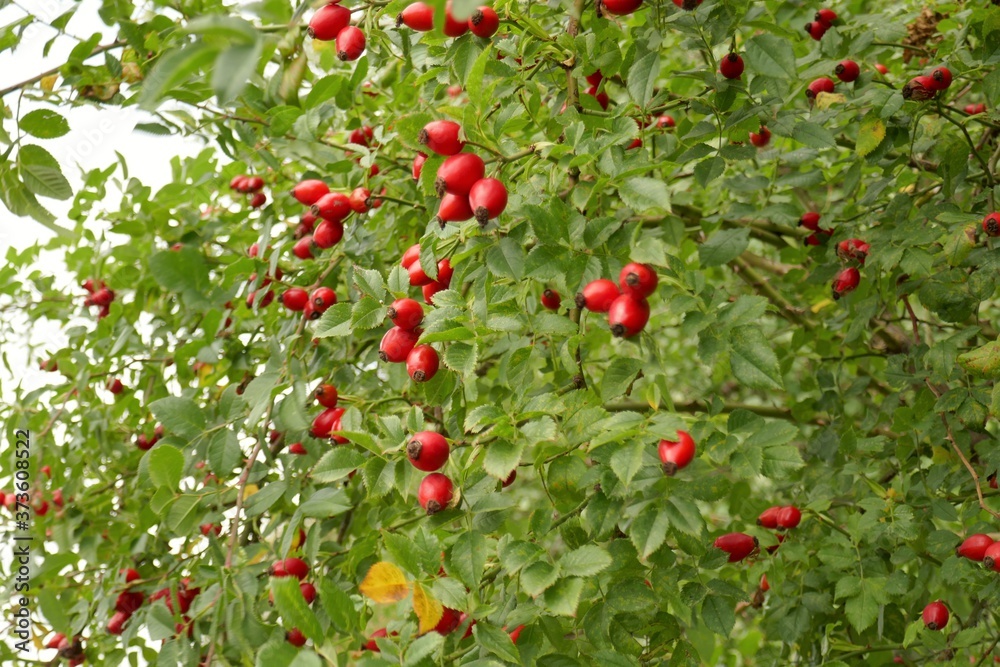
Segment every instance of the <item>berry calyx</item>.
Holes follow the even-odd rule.
[[[540,302],[543,307],[549,310],[558,311],[561,304],[561,298],[559,294],[553,290],[549,289],[545,289],[540,298]]]
[[[621,16],[630,14],[637,10],[642,4],[642,0],[602,0],[603,7],[611,14]]]
[[[427,146],[432,151],[443,156],[453,156],[461,152],[465,145],[459,138],[461,127],[458,123],[448,120],[437,120],[429,123],[422,129],[417,140],[423,145]]]
[[[765,126],[761,125],[758,133],[750,132],[749,134],[749,138],[752,145],[759,148],[765,147],[769,144],[771,137],[771,132]]]
[[[491,8],[487,6],[479,6],[468,20],[468,26],[470,31],[477,36],[484,39],[488,39],[494,35],[499,28],[500,21],[496,12]]]
[[[408,298],[396,299],[389,307],[387,311],[387,315],[394,325],[407,330],[413,330],[420,324],[424,316],[423,308],[416,300]]]
[[[329,187],[322,181],[314,179],[300,181],[293,189],[291,194],[301,203],[307,206],[311,206],[318,201],[321,197],[329,192]]]
[[[289,311],[300,312],[304,310],[309,300],[309,295],[304,289],[298,288],[290,288],[279,296],[279,300]]]
[[[473,184],[469,192],[469,203],[476,218],[480,225],[484,225],[491,219],[497,218],[505,209],[508,202],[508,191],[502,182],[494,178],[483,178]]]
[[[405,8],[402,11],[397,17],[396,22],[397,27],[401,25],[405,25],[413,30],[423,32],[431,31],[433,28],[433,8],[429,5],[423,2],[413,2]]]
[[[741,561],[756,551],[759,545],[757,538],[740,532],[734,532],[717,537],[713,544],[717,548],[729,554],[728,561],[729,563]]]
[[[993,212],[984,217],[982,224],[982,229],[988,236],[995,237],[1000,236],[1000,212]]]
[[[924,623],[927,628],[933,631],[941,630],[947,625],[950,615],[947,607],[940,601],[936,601],[927,605],[922,612],[922,618]]]
[[[971,560],[979,562],[983,561],[987,550],[994,544],[994,540],[986,534],[974,534],[967,537],[956,549],[956,555]]]
[[[351,10],[336,3],[330,3],[320,9],[314,14],[309,23],[308,34],[314,39],[321,41],[334,41],[340,32],[349,25],[351,18]]]
[[[435,182],[435,188],[439,196],[443,196],[446,192],[451,194],[467,196],[475,183],[483,178],[485,173],[485,164],[480,157],[472,153],[460,153],[446,159],[439,168]]]
[[[644,299],[638,299],[628,294],[622,294],[613,301],[608,311],[610,328],[614,336],[628,338],[634,336],[642,331],[648,321],[650,314],[649,303]]]
[[[612,304],[621,294],[618,285],[607,279],[599,279],[590,282],[576,295],[575,302],[578,308],[585,308],[593,312],[608,312]]]
[[[773,506],[766,509],[758,516],[757,523],[759,526],[770,529],[777,529],[778,525],[778,516],[783,508],[779,506]]]
[[[408,354],[406,360],[407,371],[409,375],[414,381],[419,383],[431,380],[436,374],[439,369],[440,363],[439,357],[437,351],[429,345],[417,345]]]
[[[777,525],[779,529],[794,529],[799,525],[802,516],[800,510],[794,506],[782,507],[777,516]]]
[[[378,356],[383,362],[398,363],[404,362],[416,344],[420,334],[421,329],[408,330],[395,326],[388,330],[381,340]]]
[[[365,36],[361,29],[355,26],[346,26],[336,37],[336,43],[337,55],[340,60],[345,62],[357,60],[365,50],[366,42]]]
[[[638,299],[645,299],[654,292],[658,283],[658,277],[654,269],[648,265],[633,262],[628,264],[620,271],[619,284],[622,294],[627,294]]]
[[[677,441],[663,439],[659,441],[658,452],[662,465],[664,474],[671,476],[675,475],[677,471],[686,467],[694,458],[696,451],[695,442],[688,432],[679,430],[677,434]]]
[[[941,66],[934,69],[930,74],[930,78],[933,82],[933,89],[937,91],[948,89],[952,82],[952,75],[949,69],[946,67]]]
[[[441,469],[447,461],[450,451],[447,441],[441,434],[430,431],[425,431],[414,434],[406,448],[407,457],[416,469],[428,472],[434,472]]]
[[[849,83],[855,81],[860,74],[860,67],[855,61],[847,59],[840,62],[835,68],[834,73],[841,81]]]
[[[337,388],[331,384],[322,384],[315,390],[314,395],[318,403],[325,408],[335,408],[338,402],[339,396]]]
[[[732,52],[720,59],[720,71],[723,76],[728,79],[737,79],[741,77],[745,67],[743,60],[737,53]]]
[[[422,480],[418,490],[418,500],[421,507],[425,509],[428,515],[436,514],[446,508],[451,502],[453,498],[453,485],[450,479],[443,474],[435,472],[428,475]]]
[[[857,288],[860,281],[860,274],[857,268],[853,267],[848,267],[839,272],[835,278],[832,287],[832,298],[836,300]]]

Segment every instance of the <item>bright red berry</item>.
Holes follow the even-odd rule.
[[[557,291],[549,289],[545,289],[540,298],[541,305],[549,310],[558,311],[561,305],[561,298]]]
[[[857,288],[860,281],[860,274],[857,268],[853,267],[848,267],[839,272],[835,278],[832,288],[832,297],[836,300]]]
[[[473,210],[470,206],[468,197],[464,195],[458,195],[449,193],[445,193],[442,198],[437,213],[437,217],[443,227],[446,222],[463,222],[471,219],[475,216]]]
[[[609,323],[612,333],[616,337],[623,337],[628,338],[634,336],[642,331],[648,321],[650,314],[649,303],[644,299],[639,299],[627,294],[623,294],[613,301],[608,311]]]
[[[874,67],[878,72],[884,75],[888,73],[888,68],[884,65],[880,63],[875,63]]]
[[[333,41],[341,31],[349,25],[351,18],[351,10],[336,3],[330,3],[317,11],[310,20],[308,30],[309,35],[314,39],[322,41]]]
[[[122,612],[130,615],[140,608],[143,602],[145,597],[144,593],[137,591],[126,591],[119,594],[117,598],[115,607],[116,611]]]
[[[864,264],[870,249],[870,245],[860,239],[854,238],[842,241],[837,244],[836,251],[839,258],[844,261],[856,261],[862,265]]]
[[[943,629],[948,623],[950,614],[947,607],[940,600],[927,604],[922,613],[922,618],[925,625],[930,630],[935,631]]]
[[[423,285],[421,288],[425,301],[429,305],[433,305],[433,297],[438,292],[446,289],[448,287],[436,281]]]
[[[311,235],[305,235],[296,242],[293,247],[293,254],[300,259],[313,259],[312,251],[313,245],[313,239]]]
[[[116,611],[112,616],[107,625],[107,630],[109,634],[115,635],[119,635],[124,631],[124,626],[130,615],[120,611]]]
[[[799,525],[802,516],[800,510],[794,506],[787,506],[781,508],[777,516],[777,520],[778,528],[783,529],[794,529]]]
[[[987,235],[992,237],[996,237],[1000,236],[1000,212],[993,212],[984,217],[982,224],[982,228]]]
[[[609,13],[620,16],[630,14],[637,10],[642,4],[642,0],[602,0],[602,5]]]
[[[974,534],[967,537],[956,549],[956,555],[962,557],[979,562],[983,561],[987,550],[994,544],[994,540],[986,534]]]
[[[306,642],[306,637],[298,628],[294,628],[286,632],[286,641],[296,647],[302,647]]]
[[[348,216],[351,212],[350,201],[347,195],[337,192],[330,192],[319,198],[312,206],[312,213],[326,220],[331,220],[339,222]]]
[[[995,542],[986,549],[983,554],[982,562],[987,569],[1000,572],[1000,542]]]
[[[603,91],[598,92],[598,86],[590,86],[586,92],[587,95],[594,97],[602,108],[606,111],[610,103],[610,99],[607,93]]]
[[[904,99],[910,100],[921,101],[930,99],[935,96],[937,89],[937,83],[929,76],[919,76],[910,80],[902,89],[902,95]]]
[[[362,214],[368,212],[370,206],[369,202],[371,195],[370,189],[362,187],[358,187],[353,190],[349,197],[349,206],[354,212]]]
[[[329,187],[322,181],[314,179],[300,181],[292,190],[292,194],[298,201],[306,206],[310,206],[317,202],[321,197],[329,192]]]
[[[618,286],[613,281],[606,279],[599,279],[590,282],[576,295],[575,302],[577,307],[581,309],[585,308],[593,312],[608,312],[612,304],[621,294]]]
[[[425,431],[414,434],[407,446],[406,450],[409,460],[417,469],[427,472],[433,472],[441,469],[445,464],[449,456],[449,446],[446,440],[441,434],[430,431]]]
[[[827,77],[819,77],[811,82],[808,86],[806,92],[807,97],[812,100],[820,93],[833,93],[835,88],[835,83]]]
[[[757,538],[743,533],[736,532],[723,535],[717,538],[714,542],[714,546],[729,554],[728,562],[736,562],[741,561],[758,549],[759,544]]]
[[[308,606],[311,605],[315,599],[317,594],[315,586],[313,584],[306,582],[302,582],[300,585],[300,590]]]
[[[398,363],[404,362],[416,344],[420,334],[420,330],[408,330],[394,326],[387,331],[380,343],[379,357],[383,362]]]
[[[410,28],[417,31],[425,32],[433,29],[433,8],[429,5],[423,2],[414,2],[409,5],[397,16],[396,25],[405,25]]]
[[[141,578],[137,570],[130,568],[120,570],[120,573],[124,575],[124,579],[126,583],[131,583]]]
[[[258,176],[254,176],[248,178],[246,182],[246,189],[250,192],[256,192],[262,189],[264,185],[264,182],[262,178]]]
[[[657,128],[675,128],[675,121],[671,116],[667,115],[662,115],[657,119],[656,124]]]
[[[434,348],[429,345],[415,345],[407,356],[406,361],[407,370],[410,377],[416,382],[426,382],[432,379],[436,374],[439,369],[440,362],[438,353]]]
[[[335,220],[323,220],[316,228],[312,236],[313,243],[320,249],[327,249],[337,244],[343,238],[344,228],[342,222]]]
[[[494,178],[483,178],[473,184],[469,192],[468,200],[477,220],[481,225],[485,225],[488,220],[497,218],[505,209],[508,202],[508,191],[502,182]]]
[[[725,78],[730,79],[737,79],[741,77],[745,67],[743,60],[737,53],[731,52],[722,58],[720,62],[720,71]]]
[[[800,218],[799,225],[811,231],[819,231],[819,222],[821,218],[820,214],[815,212],[805,212]]]
[[[275,573],[273,576],[293,576],[297,578],[301,581],[308,575],[310,569],[307,563],[302,559],[295,557],[290,557],[281,561],[282,567],[278,572],[284,572],[283,575]]]
[[[303,311],[309,300],[308,294],[304,289],[298,288],[290,288],[279,296],[279,300],[289,311],[299,312]]]
[[[348,26],[340,31],[336,38],[337,57],[342,61],[352,61],[356,60],[361,56],[365,49],[366,41],[365,35],[362,30],[354,26]]]
[[[930,77],[934,84],[934,90],[938,90],[938,91],[947,89],[952,84],[952,75],[949,69],[946,67],[940,66],[931,71]]]
[[[259,192],[254,194],[250,201],[251,208],[259,208],[265,204],[267,200],[266,194]]]
[[[518,625],[514,630],[509,633],[511,640],[515,645],[518,640],[521,633],[526,626],[524,625]]]
[[[337,388],[331,384],[322,384],[315,390],[314,395],[318,403],[325,408],[335,408],[337,405],[339,396]]]
[[[663,470],[666,475],[673,476],[677,471],[686,467],[694,458],[696,451],[695,442],[688,432],[679,430],[676,442],[664,439],[660,440],[658,447],[659,456],[663,465]]]
[[[847,59],[840,62],[835,68],[835,74],[842,82],[852,82],[856,80],[860,74],[860,67],[855,61]]]
[[[452,11],[452,2],[449,0],[446,4],[446,14],[444,28],[444,34],[449,37],[459,37],[465,34],[469,29],[469,25],[467,21],[460,21],[455,18]]]
[[[381,651],[376,642],[376,639],[388,637],[386,628],[382,628],[373,632],[369,637],[368,641],[363,645],[362,649],[377,652]]]
[[[829,9],[824,8],[816,12],[814,19],[823,25],[827,28],[831,27],[837,18],[836,13]]]
[[[396,299],[389,307],[387,311],[387,315],[393,324],[404,329],[411,330],[415,329],[421,322],[424,316],[423,308],[416,300],[408,298]]]
[[[200,531],[202,535],[207,536],[214,533],[217,537],[221,532],[221,526],[215,524],[209,523],[199,525]]]
[[[433,630],[442,635],[447,635],[454,631],[461,623],[461,613],[453,609],[447,607],[443,607],[443,613],[441,619]]]
[[[499,28],[500,21],[496,12],[491,8],[487,6],[479,6],[468,20],[468,26],[470,31],[477,36],[481,38],[488,39],[494,35]]]
[[[374,135],[374,131],[372,127],[368,126],[362,126],[351,131],[348,137],[348,142],[354,144],[366,147],[368,147]]]
[[[638,299],[645,299],[654,292],[658,283],[658,277],[654,269],[648,265],[633,262],[628,264],[620,271],[619,284],[622,294],[627,294]]]
[[[298,442],[290,445],[288,449],[289,453],[302,456],[309,454],[303,443]]]
[[[965,106],[964,109],[965,112],[970,115],[975,115],[985,113],[986,109],[986,105],[983,103],[979,103],[977,104],[970,104]]]
[[[120,379],[116,378],[111,380],[107,383],[106,387],[111,393],[115,395],[119,395],[123,390],[123,384]]]
[[[310,302],[316,310],[323,312],[331,306],[337,303],[337,298],[335,293],[331,288],[323,286],[314,290],[310,296]]]
[[[421,251],[419,244],[414,244],[406,250],[401,258],[400,265],[404,268],[408,268],[415,262],[419,261],[420,249]]]
[[[422,508],[426,509],[427,515],[433,515],[446,508],[453,499],[453,485],[450,479],[443,474],[434,472],[428,475],[421,482],[418,492],[418,500]]]
[[[446,192],[457,195],[468,195],[473,186],[485,176],[485,164],[480,157],[472,153],[460,153],[446,159],[439,168],[435,182],[435,187],[440,197]]]
[[[765,126],[761,125],[758,133],[750,132],[749,137],[751,144],[759,148],[767,146],[769,144],[771,137],[771,132]]]
[[[757,524],[762,527],[770,529],[777,529],[778,525],[778,516],[783,508],[779,506],[772,506],[763,511],[758,517]]]
[[[429,123],[422,129],[418,137],[418,141],[437,154],[444,156],[452,156],[461,152],[466,143],[459,138],[461,127],[457,122],[449,120],[437,120]]]
[[[414,159],[411,171],[411,173],[413,180],[419,180],[423,166],[429,156],[421,152],[418,152]]]
[[[806,23],[805,26],[805,30],[812,38],[817,41],[821,40],[827,30],[827,26],[818,21]]]
[[[310,433],[313,437],[320,438],[325,438],[329,437],[331,431],[334,423],[340,415],[335,408],[328,408],[315,417],[311,425]]]

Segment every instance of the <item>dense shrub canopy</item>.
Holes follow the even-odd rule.
[[[367,45],[357,60],[346,38],[320,42],[306,30],[318,7],[273,0],[258,3],[104,1],[100,16],[118,38],[80,43],[62,68],[4,91],[2,198],[9,211],[63,231],[45,246],[61,255],[75,283],[60,285],[35,248],[9,253],[2,271],[3,346],[24,344],[24,320],[61,331],[67,344],[31,350],[50,382],[1,408],[8,431],[31,430],[29,501],[35,545],[30,605],[37,648],[63,633],[62,663],[190,665],[744,665],[990,663],[1000,636],[998,575],[955,550],[971,534],[999,537],[997,492],[986,480],[998,470],[1000,250],[986,215],[1000,209],[1000,8],[983,0],[949,4],[839,2],[829,6],[735,0],[627,3],[497,1],[498,33],[446,37],[444,2],[432,2],[435,24],[425,33],[395,23],[408,0],[357,2],[349,10]],[[172,160],[174,182],[156,191],[131,176],[124,162],[88,173],[75,193],[45,146],[67,132],[66,108],[139,106],[151,114],[138,131],[207,139],[199,156]],[[438,186],[468,191],[476,160],[454,169],[420,141],[425,125],[457,121],[465,153],[478,155],[509,197],[498,217],[494,192],[471,201],[492,219],[439,223]],[[424,383],[379,356],[389,305],[403,296],[421,301]],[[657,278],[644,328],[638,298],[607,314],[576,307],[574,297],[595,279],[618,280],[628,262],[646,264]],[[425,431],[445,436],[452,493],[417,498],[427,472],[411,464],[413,435]],[[353,198],[358,210],[321,230],[291,190],[307,178]],[[286,306],[324,285],[332,290],[312,319]],[[340,412],[324,415],[313,394],[322,383],[337,387]],[[943,629],[927,629],[921,612],[937,599],[951,612]],[[28,21],[4,27],[0,48],[39,48],[19,39]],[[413,244],[433,295],[400,261]],[[57,220],[44,208],[46,199],[74,198],[68,219]],[[0,468],[0,487],[14,491],[14,446]],[[439,214],[472,218],[460,191]],[[316,601],[298,583],[290,557],[304,561]],[[478,3],[455,0],[451,15],[465,20]],[[689,465],[677,444],[688,433],[696,446]],[[328,219],[348,200],[334,197],[319,206]],[[10,642],[0,648],[3,664],[23,659]],[[429,156],[414,180],[418,150]],[[13,101],[35,100],[28,114]]]

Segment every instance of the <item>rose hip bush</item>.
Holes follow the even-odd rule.
[[[33,431],[32,487],[14,495],[12,455],[0,473],[7,507],[32,506],[36,543],[31,601],[36,645],[45,659],[69,664],[248,665],[516,665],[987,664],[998,654],[998,493],[1000,218],[1000,7],[985,1],[941,5],[627,0],[553,3],[379,0],[336,4],[181,2],[103,4],[99,15],[118,37],[79,43],[57,75],[35,76],[7,90],[1,198],[8,209],[59,232],[45,247],[61,256],[74,282],[55,280],[36,248],[7,254],[1,291],[4,346],[23,344],[25,322],[58,330],[67,342],[30,350],[49,382],[1,408],[7,425]],[[146,109],[139,131],[207,140],[199,156],[172,160],[173,183],[154,191],[116,164],[88,173],[75,193],[44,144],[70,129],[60,110],[82,104]],[[44,201],[73,198],[68,220],[54,220]],[[6,26],[0,48],[20,47],[23,23]],[[22,113],[14,97],[34,100],[38,109]],[[20,659],[8,643],[0,649],[4,663]]]

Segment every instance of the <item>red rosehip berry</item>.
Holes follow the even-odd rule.
[[[334,41],[340,32],[350,24],[351,16],[351,10],[335,2],[321,7],[313,16],[309,22],[308,33],[312,38],[321,41]]]
[[[221,526],[215,524],[209,523],[199,525],[199,530],[203,536],[207,536],[211,533],[214,533],[217,537],[221,532]]]
[[[937,84],[934,79],[928,76],[919,76],[910,80],[902,89],[902,95],[904,99],[909,100],[922,101],[930,99],[934,97],[937,91],[935,87]]]
[[[373,632],[369,637],[368,641],[363,645],[362,650],[367,650],[375,652],[380,652],[381,650],[375,641],[379,638],[383,638],[387,637],[387,632],[386,628],[382,628]],[[393,635],[398,634],[394,632]]]
[[[311,605],[316,598],[317,592],[315,587],[313,584],[306,582],[302,582],[300,585],[300,591],[308,606]]]
[[[781,508],[777,516],[778,529],[794,529],[799,525],[802,516],[800,510],[794,506],[787,506]]]
[[[758,516],[757,525],[773,530],[778,528],[778,516],[783,508],[779,506],[773,506],[766,509]]]
[[[347,195],[339,192],[331,192],[322,196],[312,205],[311,210],[313,214],[326,220],[330,220],[340,222],[351,213],[350,201]]]
[[[460,21],[455,18],[452,11],[452,2],[449,0],[446,4],[446,13],[444,27],[444,34],[449,37],[459,37],[465,34],[469,29],[468,21]]]
[[[823,25],[827,28],[832,27],[833,23],[836,21],[837,17],[836,13],[829,9],[824,8],[816,12],[814,19]]]
[[[290,445],[288,449],[289,453],[297,455],[307,455],[308,452],[303,443],[298,442]]]
[[[281,562],[281,568],[273,567],[273,571],[272,576],[293,576],[297,578],[301,581],[308,575],[310,569],[308,564],[302,559],[295,557],[290,557],[278,562]]]
[[[819,93],[833,93],[835,88],[835,83],[827,77],[819,77],[811,82],[808,86],[806,91],[806,95],[809,100],[814,100]]]
[[[842,241],[837,244],[836,251],[839,258],[844,261],[856,261],[863,266],[870,249],[870,245],[860,239],[854,238]]]
[[[124,575],[124,579],[126,583],[131,583],[141,578],[137,570],[131,568],[121,569],[119,573]]]
[[[927,604],[922,613],[922,618],[924,623],[927,628],[933,631],[941,630],[947,625],[950,615],[947,607],[940,600]]]
[[[416,344],[420,334],[421,329],[409,330],[394,326],[388,330],[381,340],[378,356],[383,362],[396,363],[404,362]]]
[[[371,196],[371,191],[363,187],[358,187],[353,190],[349,197],[349,204],[351,209],[355,212],[361,214],[367,213],[370,207],[369,201]]]
[[[879,73],[884,75],[889,73],[888,72],[888,68],[884,65],[880,63],[875,63],[874,67]]]
[[[633,262],[628,264],[620,271],[619,284],[622,294],[626,294],[638,299],[645,299],[654,292],[658,283],[658,277],[654,269],[648,265]]]
[[[982,562],[987,569],[1000,572],[1000,542],[995,542],[986,549],[983,554]]]
[[[820,41],[824,35],[828,28],[819,21],[813,21],[815,22],[810,22],[805,25],[805,30],[810,36],[810,37],[816,41]]]
[[[311,235],[305,235],[296,242],[293,247],[293,254],[300,259],[313,259],[314,257],[312,253],[313,239]]]
[[[418,262],[421,248],[420,248],[419,244],[414,244],[406,250],[401,258],[400,265],[404,268],[408,269],[413,263]]]
[[[480,157],[472,153],[460,153],[446,159],[439,168],[435,182],[435,188],[441,197],[447,192],[451,194],[467,196],[475,183],[483,178],[485,173],[485,164]]]
[[[759,148],[765,147],[769,144],[771,137],[771,133],[766,126],[761,125],[758,133],[750,132],[749,137],[751,144]]]
[[[266,203],[267,199],[266,194],[259,192],[254,194],[250,201],[251,208],[260,208]]]
[[[311,425],[310,433],[313,437],[320,438],[328,438],[332,429],[333,431],[333,424],[339,418],[340,414],[336,408],[328,408],[315,417]]]
[[[124,388],[122,383],[120,379],[116,378],[111,380],[106,384],[107,388],[113,395],[117,395],[121,394]]]
[[[453,609],[447,607],[443,607],[443,613],[441,619],[433,630],[442,635],[447,635],[454,631],[461,623],[461,613]]]
[[[648,321],[650,314],[649,303],[644,299],[639,299],[627,294],[623,294],[613,301],[608,311],[609,323],[612,333],[616,337],[630,338],[642,331]]]
[[[357,60],[361,56],[365,49],[366,41],[365,35],[361,29],[355,26],[348,26],[340,31],[336,37],[336,43],[337,55],[340,60],[345,62]]]
[[[815,212],[806,212],[799,218],[799,226],[805,227],[807,229],[813,231],[819,231],[819,222],[821,218],[820,214]]]
[[[124,626],[130,615],[119,611],[116,611],[112,616],[107,625],[108,634],[117,635],[123,634]]]
[[[437,120],[429,123],[422,129],[418,137],[418,141],[437,154],[444,156],[452,156],[461,152],[466,144],[460,138],[461,126],[456,122],[449,120]]]
[[[988,236],[995,237],[1000,236],[1000,212],[993,212],[984,217],[982,224],[982,229]]]
[[[947,89],[952,84],[952,75],[948,67],[940,66],[931,71],[930,78],[933,82],[933,89],[938,91]]]
[[[428,475],[421,482],[418,492],[418,501],[422,508],[430,515],[436,514],[446,508],[451,502],[453,498],[453,485],[450,479],[443,474],[434,472]]]
[[[956,549],[956,555],[971,560],[979,562],[983,561],[987,550],[994,544],[994,540],[986,534],[974,534],[967,537]]]
[[[508,202],[508,191],[502,182],[494,178],[483,178],[473,184],[469,192],[468,201],[479,224],[484,225],[491,219],[497,218],[505,209]]]
[[[602,0],[603,7],[611,14],[621,16],[630,14],[636,11],[642,4],[642,0]]]
[[[561,305],[561,298],[557,291],[549,289],[545,289],[540,298],[541,305],[548,310],[558,311]]]
[[[728,563],[741,561],[758,549],[759,542],[756,537],[751,536],[744,533],[735,532],[723,535],[717,538],[714,542],[714,546],[729,554]]]
[[[122,612],[128,615],[132,614],[140,608],[143,602],[145,597],[144,593],[137,591],[126,591],[119,594],[117,598],[115,607],[116,611]]]
[[[449,193],[445,193],[442,198],[437,213],[437,217],[442,227],[448,222],[463,222],[474,218],[474,212],[469,203],[469,198],[464,195],[458,195]]]
[[[431,431],[425,431],[414,434],[406,448],[407,456],[412,464],[418,469],[427,472],[434,472],[441,469],[445,464],[449,456],[450,450],[447,441],[441,434]]]
[[[728,79],[737,79],[741,77],[745,67],[743,60],[737,53],[731,52],[722,58],[720,62],[720,71],[723,76]]]
[[[335,293],[331,288],[323,286],[314,290],[310,296],[310,303],[318,312],[322,313],[331,306],[337,303],[337,298]]]
[[[661,460],[664,473],[669,476],[673,476],[677,471],[686,467],[694,459],[696,451],[695,442],[688,432],[679,430],[676,442],[664,439],[660,440],[658,447],[659,456]]]
[[[387,311],[387,315],[393,324],[404,329],[411,330],[415,329],[422,322],[424,315],[423,308],[416,300],[408,298],[396,299],[389,307]]]
[[[306,206],[311,206],[317,202],[320,198],[329,192],[329,188],[323,181],[314,179],[300,181],[293,189],[291,194],[301,203]]]
[[[848,267],[839,272],[835,278],[832,288],[832,297],[836,300],[857,288],[860,281],[860,274],[857,268],[853,267]]]
[[[855,81],[860,74],[860,67],[855,61],[847,59],[841,61],[835,68],[834,74],[842,81],[849,83]]]
[[[598,86],[595,85],[588,88],[586,94],[595,98],[603,110],[607,110],[610,102],[610,99],[607,93],[603,91],[598,92]]]
[[[516,480],[517,474],[516,469],[511,471],[511,472],[507,477],[502,483],[502,488],[506,488],[512,484]]]
[[[675,128],[675,121],[671,116],[667,115],[661,115],[656,122],[656,126],[661,129],[668,128]]]
[[[423,2],[413,2],[405,8],[402,11],[397,17],[396,22],[397,27],[401,25],[405,25],[414,31],[426,32],[433,29],[433,8],[429,5]]]
[[[306,637],[298,628],[294,628],[286,632],[286,641],[297,648],[303,647],[306,642]]]
[[[425,301],[428,305],[433,305],[433,297],[438,292],[446,289],[448,287],[436,281],[424,285],[420,287]]]
[[[496,12],[491,8],[487,6],[479,6],[468,20],[468,26],[470,31],[480,38],[489,39],[496,33],[499,28],[500,21]]]
[[[264,187],[264,181],[261,177],[257,176],[247,178],[246,187],[249,192],[256,192],[260,190]]]
[[[412,380],[419,383],[430,381],[436,374],[439,369],[440,361],[437,351],[429,345],[417,345],[408,354],[406,360],[407,371]]]
[[[607,279],[599,279],[590,282],[576,296],[575,301],[577,308],[590,310],[592,312],[608,312],[612,304],[621,294],[618,285]]]
[[[323,383],[315,390],[314,395],[318,403],[325,408],[336,408],[339,396],[337,388],[334,385]]]
[[[419,180],[423,166],[429,156],[421,152],[418,152],[414,159],[411,171],[413,180]]]
[[[327,249],[334,246],[342,239],[344,232],[344,228],[342,222],[334,220],[323,220],[316,228],[312,236],[313,243],[320,249]]]
[[[518,640],[521,633],[526,626],[524,625],[518,625],[514,630],[509,633],[511,640],[515,645]]]
[[[309,300],[308,293],[303,289],[295,287],[287,290],[279,296],[279,300],[289,311],[300,312],[304,310]]]

